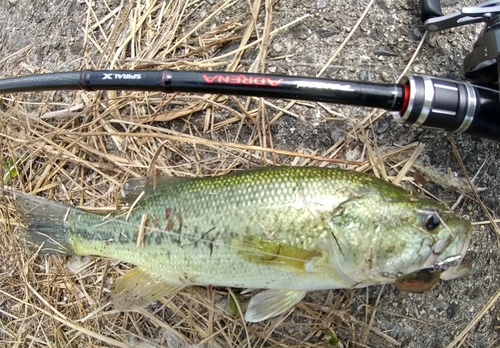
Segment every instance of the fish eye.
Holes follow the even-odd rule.
[[[397,278],[395,282],[395,285],[398,290],[409,292],[418,293],[426,292],[439,282],[441,273],[439,269],[430,268],[426,268],[407,274],[405,274]]]
[[[424,226],[427,231],[433,231],[437,228],[438,228],[441,222],[439,217],[435,211],[428,209],[430,210],[425,210],[426,214],[424,222]]]

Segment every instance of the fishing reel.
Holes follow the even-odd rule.
[[[459,12],[443,15],[439,0],[421,0],[421,18],[425,28],[430,31],[439,31],[469,24],[484,22],[485,24],[483,29],[474,45],[472,51],[464,58],[464,74],[466,78],[473,83],[484,85],[497,85],[493,88],[498,88],[500,77],[500,1],[487,1],[476,6],[464,8]]]
[[[488,1],[473,7],[466,7],[459,12],[443,15],[439,0],[421,0],[421,18],[425,28],[430,31],[438,31],[469,24],[484,22],[484,27],[471,52],[464,59],[464,75],[469,82],[462,82],[426,76],[405,75],[400,81],[409,92],[408,104],[399,113],[394,115],[397,121],[408,125],[442,129],[453,132],[469,134],[485,138],[500,140],[500,67],[500,1]]]

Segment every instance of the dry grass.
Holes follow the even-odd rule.
[[[424,146],[417,144],[380,151],[370,135],[370,123],[383,113],[374,112],[362,116],[344,138],[321,154],[315,149],[293,149],[275,146],[268,128],[285,113],[293,113],[293,103],[215,95],[165,94],[136,92],[78,92],[69,93],[58,92],[4,96],[0,127],[2,163],[11,157],[18,176],[8,182],[16,189],[103,212],[115,209],[119,189],[127,179],[148,174],[176,176],[222,175],[235,169],[263,165],[337,165],[374,174],[397,183],[414,180],[408,176]],[[350,291],[330,292],[322,305],[304,300],[293,313],[249,327],[228,308],[228,289],[194,287],[137,312],[119,313],[108,302],[113,280],[130,267],[116,261],[84,257],[42,257],[25,250],[15,237],[19,220],[7,203],[1,211],[5,229],[0,235],[0,328],[6,346],[75,347],[109,346],[128,347],[185,347],[195,343],[200,347],[246,346],[251,347],[285,346],[296,347],[325,345],[329,334],[342,331],[361,347],[366,343],[368,335],[377,337],[385,344],[399,344],[375,327],[369,317],[363,322],[349,315],[347,309],[354,299]],[[241,2],[222,0],[203,13],[204,1],[132,1],[100,17],[89,7],[85,31],[85,50],[81,68],[102,69],[212,69],[264,71],[267,51],[271,38],[298,22],[310,20],[307,15],[281,28],[272,26],[272,1]],[[242,55],[250,52],[255,59],[249,68],[241,65]],[[349,146],[354,140],[360,145],[354,157]],[[46,72],[38,67],[31,67],[34,72]],[[34,111],[46,117],[33,118]],[[341,45],[329,62],[341,52]]]

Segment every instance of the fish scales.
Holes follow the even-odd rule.
[[[16,199],[19,208],[25,215],[27,237],[37,242],[43,240],[57,252],[103,256],[132,263],[157,283],[168,283],[176,289],[191,285],[210,285],[269,289],[289,292],[275,292],[284,306],[299,300],[305,291],[314,290],[359,287],[380,283],[394,282],[403,275],[415,273],[424,268],[434,267],[448,258],[462,259],[470,239],[470,223],[457,217],[436,201],[420,196],[370,175],[336,169],[312,167],[268,167],[206,178],[175,178],[147,182],[132,191],[131,198],[138,197],[131,212],[104,217],[54,203],[44,205],[19,195]],[[49,227],[56,223],[58,232],[52,234],[56,244],[34,235],[35,231],[48,233]],[[250,319],[266,318],[253,312]]]
[[[305,169],[293,171],[254,170],[251,176],[247,173],[211,178],[176,180],[139,201],[128,219],[128,223],[117,229],[113,215],[105,221],[82,212],[77,219],[68,218],[69,224],[73,223],[75,252],[79,254],[98,254],[140,265],[152,271],[175,279],[181,277],[183,282],[194,280],[196,284],[205,285],[216,282],[222,286],[242,287],[250,281],[253,288],[282,288],[291,284],[295,288],[309,287],[324,288],[346,287],[353,284],[345,284],[340,280],[323,282],[324,276],[315,272],[299,275],[293,268],[290,272],[286,268],[273,270],[263,264],[248,262],[238,254],[238,250],[231,248],[231,241],[239,236],[254,236],[310,250],[328,242],[328,236],[324,231],[325,213],[334,206],[345,200],[367,181],[352,182],[349,190],[342,184],[343,172]],[[147,214],[149,228],[155,220],[158,226],[145,233],[144,247],[136,247],[140,221],[143,214]],[[110,234],[114,234],[113,242],[108,239]],[[78,230],[85,231],[80,238]],[[263,272],[270,277],[262,278]]]

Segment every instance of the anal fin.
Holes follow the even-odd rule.
[[[122,311],[131,310],[141,308],[165,296],[171,296],[184,288],[185,285],[169,283],[162,279],[149,273],[140,267],[136,267],[117,279],[112,294],[112,299],[115,309]]]
[[[294,290],[266,290],[256,295],[251,299],[245,314],[245,322],[259,322],[278,315],[288,310],[302,300],[306,293],[306,291]]]

